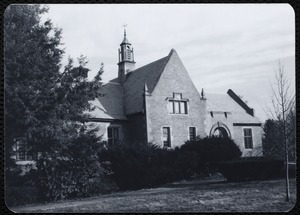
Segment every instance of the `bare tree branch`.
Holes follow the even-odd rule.
[[[271,100],[271,107],[267,106],[268,116],[272,116],[272,119],[276,120],[277,125],[281,136],[277,141],[279,141],[279,144],[274,144],[269,148],[267,153],[271,153],[275,155],[280,155],[283,151],[285,155],[286,177],[286,201],[290,201],[289,185],[288,168],[289,158],[289,154],[295,155],[295,118],[294,114],[295,108],[295,94],[291,88],[291,82],[285,73],[284,66],[279,60],[275,72],[275,83],[271,87],[272,96],[270,96]]]

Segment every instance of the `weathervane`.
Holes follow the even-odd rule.
[[[124,30],[124,35],[126,35],[126,30],[127,24],[125,23],[123,24]]]

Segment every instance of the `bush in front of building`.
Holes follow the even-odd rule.
[[[5,202],[8,207],[11,207],[19,205],[30,204],[36,203],[39,201],[38,196],[38,191],[37,187],[31,186],[7,186],[5,190]]]
[[[239,148],[232,139],[228,138],[218,137],[214,137],[197,138],[194,140],[187,141],[185,144],[180,147],[181,153],[191,152],[196,153],[198,157],[198,164],[191,166],[191,171],[201,176],[206,176],[211,174],[217,171],[216,166],[218,162],[234,160],[240,158],[242,154],[241,150]]]
[[[83,197],[86,197],[108,192],[116,189],[116,185],[107,179],[105,170],[99,160],[99,152],[102,150],[103,146],[96,135],[92,135],[88,136],[83,134],[75,138],[71,138],[66,145],[60,148],[60,151],[48,158],[44,156],[37,161],[37,169],[38,167],[37,176],[37,186],[39,190],[40,198],[45,201],[64,199]]]
[[[189,177],[190,174],[189,169],[195,159],[197,160],[196,154],[190,153],[183,154],[179,149],[166,149],[150,143],[121,143],[119,144],[109,145],[106,150],[102,150],[100,158],[102,163],[106,163],[106,170],[111,173],[110,178],[122,189],[137,189],[156,186]],[[190,159],[186,159],[188,155]]]
[[[221,174],[229,181],[239,181],[258,180],[262,180],[282,178],[284,175],[284,160],[280,159],[272,159],[265,157],[247,157],[236,160],[218,163],[218,169]]]

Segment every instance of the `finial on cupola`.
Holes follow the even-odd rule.
[[[207,99],[205,97],[204,90],[202,87],[201,94],[201,99]]]
[[[126,30],[127,24],[123,24],[124,30],[124,37],[126,37]]]
[[[145,95],[149,95],[148,88],[147,84],[145,82],[144,87],[144,93]]]

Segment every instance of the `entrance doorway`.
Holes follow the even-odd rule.
[[[226,138],[228,138],[228,134],[226,130],[224,130],[226,129],[222,127],[219,127],[215,128],[215,129],[212,135],[212,136]]]

